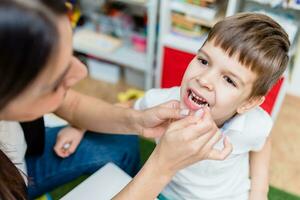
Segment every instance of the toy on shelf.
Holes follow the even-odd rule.
[[[76,2],[74,1],[69,1],[71,2],[66,2],[65,4],[68,9],[68,14],[67,12],[70,21],[71,23],[72,28],[75,28],[81,16],[81,14],[80,10],[76,4]]]
[[[132,44],[134,49],[137,51],[142,52],[146,52],[147,42],[146,36],[140,35],[142,34],[133,33],[131,39]]]
[[[172,32],[176,34],[178,34],[182,36],[186,36],[195,39],[199,39],[206,35],[209,29],[207,27],[203,26],[196,20],[192,20],[184,15],[180,13],[174,12],[173,11],[171,15],[172,23]]]
[[[95,52],[106,52],[108,53],[113,51],[117,49],[122,45],[122,41],[121,40],[108,35],[103,34],[88,30],[83,29],[76,32],[74,36],[74,46],[83,49],[89,49]]]

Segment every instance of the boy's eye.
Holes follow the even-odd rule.
[[[204,59],[200,58],[197,58],[200,62],[202,65],[208,65],[208,61]]]
[[[228,76],[224,76],[225,81],[231,85],[235,87],[237,87],[236,83],[229,77]]]

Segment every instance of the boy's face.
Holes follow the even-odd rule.
[[[190,109],[191,110],[197,110],[203,106],[208,105],[211,111],[212,116],[218,126],[222,126],[224,122],[232,117],[236,113],[242,113],[260,104],[263,100],[263,98],[249,98],[250,92],[251,94],[253,84],[256,79],[256,74],[241,64],[238,60],[236,55],[229,57],[220,47],[214,46],[213,42],[206,42],[206,44],[199,50],[197,54],[191,62],[185,72],[181,85],[181,107]]]

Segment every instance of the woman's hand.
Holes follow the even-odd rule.
[[[208,108],[205,108],[201,111],[197,111],[195,115],[181,119],[170,124],[161,138],[159,143],[143,167],[130,183],[119,193],[113,198],[114,200],[133,199],[155,199],[161,191],[171,179],[177,171],[194,163],[206,159],[224,160],[229,155],[232,150],[232,146],[225,137],[224,142],[224,150],[217,150],[213,149],[214,146],[222,137],[218,128],[212,119]],[[164,115],[159,119],[164,119],[165,115],[162,113],[158,115]],[[151,133],[151,129],[147,129],[147,133]],[[152,122],[160,122],[160,120],[154,121]]]
[[[154,138],[161,137],[166,130],[170,122],[175,119],[176,120],[184,117],[188,115],[188,111],[186,110],[180,110],[179,107],[179,102],[177,101],[169,101],[169,102],[141,111],[135,111],[139,113],[132,119],[136,120],[132,123],[135,123],[137,128],[136,129],[140,135],[144,136],[145,137]]]
[[[198,110],[194,116],[190,116],[172,123],[162,137],[159,143],[154,151],[152,156],[155,158],[158,168],[168,171],[175,174],[179,170],[198,161],[206,159],[221,160],[225,159],[229,155],[232,150],[232,146],[225,136],[224,141],[224,149],[220,150],[217,150],[212,147],[223,137],[214,121],[213,120],[210,114],[209,108],[205,108],[202,110]]]

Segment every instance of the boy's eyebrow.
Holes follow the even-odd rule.
[[[239,81],[244,87],[246,84],[243,80],[243,79],[239,77],[239,76],[232,72],[228,70],[225,71],[228,73],[232,76],[239,80]]]
[[[206,53],[203,49],[199,49],[197,53],[197,55],[199,55],[204,56],[209,62],[213,62],[212,61],[210,57],[207,52]]]

